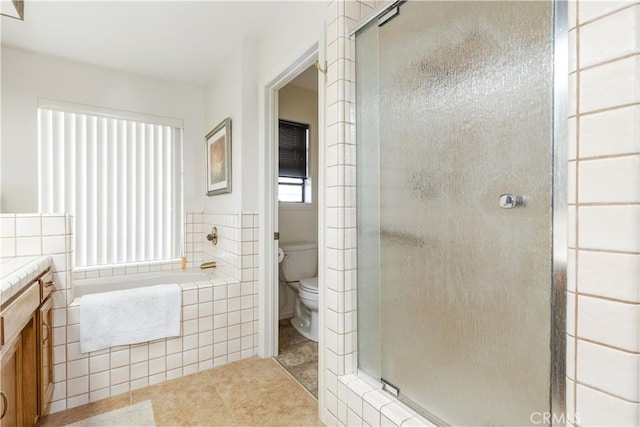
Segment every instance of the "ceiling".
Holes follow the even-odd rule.
[[[49,1],[25,0],[25,21],[1,17],[2,45],[53,55],[111,68],[202,86],[208,81],[245,37],[258,38],[272,20],[293,3],[284,1],[90,1]]]

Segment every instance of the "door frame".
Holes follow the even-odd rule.
[[[258,355],[263,358],[277,356],[278,352],[279,293],[278,262],[277,263],[278,243],[274,238],[274,233],[278,231],[278,190],[277,186],[278,166],[278,92],[303,71],[316,63],[325,64],[324,29],[320,39],[280,71],[264,88],[264,111],[262,127],[265,142],[260,145],[260,166],[262,170],[261,194],[259,207],[260,211],[259,248],[259,281],[260,285],[259,298],[259,332]],[[324,331],[325,288],[324,283],[325,249],[324,223],[325,197],[324,193],[325,167],[325,77],[319,66],[318,83],[318,192],[317,199],[318,221],[318,271],[319,293],[319,331]],[[318,359],[318,383],[319,391],[323,390],[325,362],[323,352],[319,350]],[[319,414],[322,422],[324,415],[324,393],[318,392]],[[319,333],[319,349],[324,348],[324,334]]]

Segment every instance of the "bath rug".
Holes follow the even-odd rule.
[[[66,427],[105,427],[109,426],[116,427],[139,427],[156,426],[152,404],[150,400],[146,400],[141,402],[115,410],[91,417],[81,421],[67,425]]]

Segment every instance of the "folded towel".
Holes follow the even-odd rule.
[[[80,348],[82,353],[99,350],[120,345],[125,345],[150,341],[162,338],[179,336],[180,332],[181,308],[181,288],[176,284],[168,284],[85,295],[80,299]]]

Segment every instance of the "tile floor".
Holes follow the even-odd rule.
[[[37,426],[61,426],[149,399],[153,404],[156,426],[322,426],[317,417],[317,401],[273,359],[260,359],[254,357],[124,394],[47,416],[40,420]]]
[[[317,398],[318,392],[318,344],[300,335],[290,324],[290,319],[280,320],[279,327],[279,353],[276,359],[280,364],[308,390]]]

